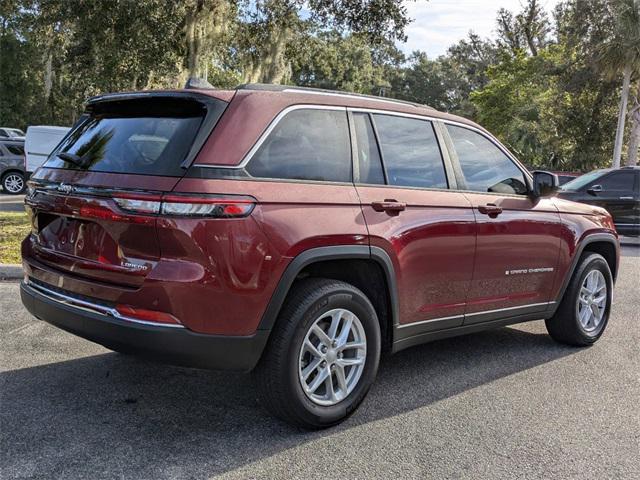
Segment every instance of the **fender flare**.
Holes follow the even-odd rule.
[[[615,269],[612,273],[614,282],[615,282],[619,266],[619,244],[615,235],[611,233],[595,233],[593,234],[588,234],[578,245],[574,254],[571,264],[565,277],[555,302],[550,304],[551,308],[550,310],[554,313],[559,306],[565,294],[571,280],[578,265],[578,263],[586,247],[590,244],[598,242],[606,242],[612,244],[616,252],[616,262]]]
[[[258,326],[258,330],[271,330],[275,324],[276,320],[288,293],[298,274],[308,265],[322,261],[360,259],[367,260],[374,260],[382,269],[387,283],[391,305],[392,319],[392,325],[396,325],[399,320],[399,307],[396,276],[392,261],[388,254],[382,248],[365,245],[337,245],[333,246],[319,247],[306,250],[294,257],[286,268],[279,281]]]

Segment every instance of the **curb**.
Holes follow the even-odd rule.
[[[620,238],[620,242],[622,246],[627,246],[631,245],[636,246],[640,246],[640,237],[627,237],[621,236]]]
[[[23,278],[23,272],[22,265],[18,264],[0,264],[0,280],[19,280]]]

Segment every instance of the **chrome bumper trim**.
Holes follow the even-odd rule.
[[[73,308],[112,317],[119,320],[150,326],[169,328],[186,328],[182,325],[165,324],[141,320],[125,316],[119,313],[116,309],[102,305],[97,304],[84,300],[76,298],[56,292],[26,279],[23,283],[27,287],[54,302],[66,305]]]

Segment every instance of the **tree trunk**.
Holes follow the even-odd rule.
[[[44,87],[44,96],[45,104],[49,99],[53,84],[53,67],[52,65],[53,57],[51,49],[48,49],[45,59],[45,64]]]
[[[640,147],[640,85],[639,83],[638,96],[635,100],[635,104],[630,113],[630,118],[632,122],[632,128],[629,140],[626,164],[628,166],[634,166],[638,164],[638,151]]]
[[[627,106],[630,86],[631,72],[631,66],[627,65],[624,70],[623,86],[621,96],[618,120],[615,140],[613,160],[613,168],[620,168],[621,155],[624,137],[624,132],[627,110]]]
[[[187,58],[186,64],[188,77],[193,77],[197,76],[197,72],[199,51],[199,40],[197,37],[197,24],[199,9],[201,7],[201,3],[199,3],[194,10],[187,11],[185,22],[185,26]]]
[[[270,84],[281,84],[285,80],[286,72],[286,62],[284,57],[285,53],[286,45],[290,32],[288,26],[283,26],[276,31],[272,33],[269,47],[263,60],[263,71],[262,82]]]
[[[626,165],[629,166],[634,166],[638,164],[638,151],[640,147],[640,119],[635,121],[634,126],[631,133],[628,147],[629,151],[627,158]]]

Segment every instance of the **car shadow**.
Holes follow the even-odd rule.
[[[114,353],[108,353],[67,361],[0,373],[0,449],[4,458],[0,464],[0,477],[92,478],[107,477],[163,478],[171,474],[180,477],[210,476],[229,471],[309,441],[426,406],[509,375],[570,355],[578,350],[555,344],[548,336],[514,328],[501,329],[445,340],[419,346],[382,359],[377,382],[359,410],[341,426],[318,432],[301,431],[273,418],[257,404],[250,375],[196,370],[162,365]]]

